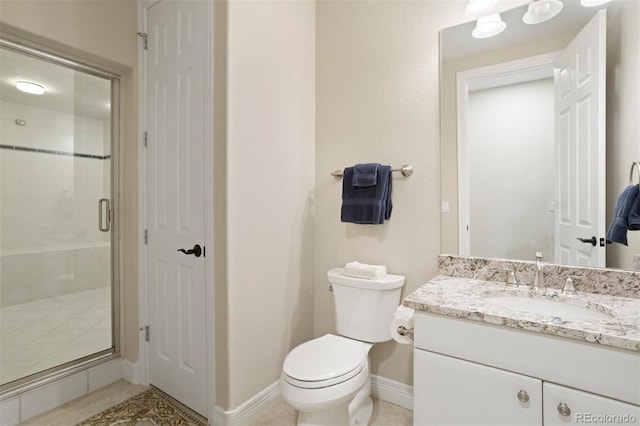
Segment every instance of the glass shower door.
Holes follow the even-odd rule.
[[[58,63],[49,56],[40,57],[32,51],[26,52],[11,48],[5,44],[0,50],[0,384],[5,387],[40,377],[65,367],[114,351],[112,275],[113,235],[111,227],[112,211],[108,201],[112,199],[112,131],[115,127],[111,108],[114,79]]]

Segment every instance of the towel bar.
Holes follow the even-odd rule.
[[[410,177],[413,173],[413,166],[409,165],[410,164],[406,164],[401,167],[402,168],[396,169],[392,169],[392,172],[401,172],[404,177]],[[343,175],[343,171],[341,170],[336,170],[330,173],[330,174],[337,179],[342,179]]]
[[[633,179],[634,169],[637,169],[638,173],[638,184],[640,184],[640,162],[632,162],[629,179],[630,179],[630,185],[633,185],[634,183]]]

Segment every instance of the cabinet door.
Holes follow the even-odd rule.
[[[545,382],[543,386],[544,426],[580,424],[605,425],[640,425],[640,407],[608,398]]]
[[[414,352],[414,426],[442,426],[447,425],[468,426],[501,426],[522,426],[533,425],[540,426],[542,422],[542,382],[537,379],[417,349]]]

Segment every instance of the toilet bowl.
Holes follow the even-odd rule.
[[[344,337],[328,334],[302,344],[293,349],[285,359],[281,376],[280,387],[283,399],[299,412],[298,425],[330,425],[367,424],[372,410],[372,403],[370,395],[368,351],[373,345]],[[362,397],[356,398],[360,393]]]
[[[369,280],[344,276],[342,268],[334,268],[328,272],[329,281],[332,285],[336,304],[336,327],[339,335],[328,334],[301,344],[290,351],[284,361],[280,381],[280,388],[283,399],[298,411],[298,425],[310,426],[329,425],[367,425],[370,419],[373,405],[370,393],[369,352],[374,343],[391,340],[388,326],[399,303],[401,288],[404,284],[404,277],[390,274],[379,280]]]

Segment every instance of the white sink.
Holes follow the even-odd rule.
[[[613,315],[596,310],[597,306],[591,306],[586,302],[582,302],[576,299],[560,300],[552,300],[542,297],[528,297],[509,295],[496,295],[483,298],[487,303],[495,305],[502,306],[515,310],[548,316],[558,317],[568,320],[603,320],[612,319]]]

